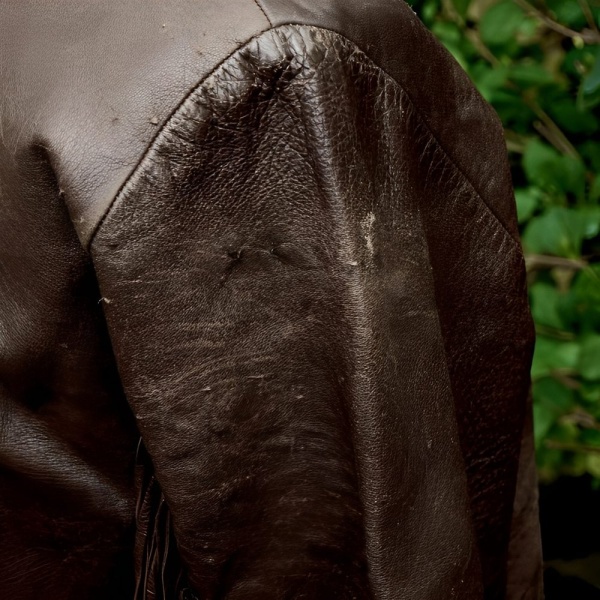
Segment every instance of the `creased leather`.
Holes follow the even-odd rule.
[[[12,154],[5,145],[0,145],[0,584],[0,598],[10,600],[35,599],[64,600],[84,597],[96,600],[130,595],[133,581],[131,551],[133,525],[134,491],[130,481],[135,448],[135,427],[121,389],[100,304],[98,287],[90,258],[79,243],[65,207],[45,147],[38,146]],[[4,123],[4,142],[15,133]]]
[[[157,600],[181,599],[188,588],[185,575],[172,528],[171,515],[163,493],[156,479],[151,461],[140,439],[136,460],[138,499],[136,507],[136,542],[134,552],[136,559],[136,584],[134,600],[143,600],[147,598],[153,598]]]
[[[118,4],[58,4],[41,11],[35,3],[0,3],[0,477],[0,599],[174,599],[536,599],[542,594],[528,376],[533,336],[511,187],[500,123],[461,70],[401,1],[236,0],[225,8],[217,1],[140,8],[131,0]]]
[[[401,0],[363,0],[351,2],[340,0],[258,0],[273,27],[288,24],[305,24],[333,30],[352,41],[372,60],[399,84],[419,109],[424,122],[460,171],[472,184],[485,202],[514,238],[518,240],[518,226],[513,202],[507,201],[512,192],[501,123],[492,108],[483,100],[462,68],[425,27],[408,4]],[[473,153],[474,142],[481,152]]]

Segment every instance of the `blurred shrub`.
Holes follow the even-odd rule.
[[[494,106],[504,125],[529,276],[531,305],[538,336],[532,371],[536,445],[541,479],[548,481],[562,474],[590,473],[600,486],[600,48],[600,7],[585,0],[550,0],[534,5],[525,0],[414,0],[413,7],[430,30],[441,40],[474,81],[483,96]]]

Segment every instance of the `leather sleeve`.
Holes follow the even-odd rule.
[[[521,250],[512,228],[514,208],[510,194],[483,199],[480,189],[510,189],[505,163],[499,166],[502,182],[472,181],[456,158],[442,145],[427,107],[352,41],[332,30],[304,25],[279,25],[242,46],[194,89],[166,122],[100,223],[91,248],[119,372],[149,457],[141,462],[138,510],[138,598],[171,597],[167,588],[191,586],[199,598],[404,598],[418,600],[502,598],[506,595],[508,547],[528,386],[532,341]],[[492,143],[473,142],[477,153],[500,154],[501,138],[492,136]],[[429,90],[442,106],[449,90]]]
[[[520,458],[511,529],[508,559],[507,596],[508,600],[543,600],[542,582],[543,578],[542,559],[542,551],[540,541],[540,526],[538,512],[538,499],[537,478],[533,430],[532,397],[527,404]]]

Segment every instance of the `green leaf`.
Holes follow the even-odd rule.
[[[558,100],[560,101],[551,102],[548,111],[557,123],[565,132],[578,133],[592,133],[598,129],[599,122],[597,117],[590,112],[583,110],[575,104],[574,100],[568,99]]]
[[[600,454],[594,453],[589,453],[586,457],[586,466],[588,471],[591,475],[595,477],[600,478]]]
[[[534,431],[535,446],[540,447],[547,436],[552,426],[556,420],[556,414],[552,409],[542,405],[534,405],[533,409]]]
[[[560,190],[566,193],[571,193],[577,200],[583,200],[585,193],[585,167],[583,163],[580,159],[570,156],[561,156],[557,162],[556,166],[557,174],[558,186]]]
[[[501,66],[490,68],[485,63],[480,63],[471,70],[471,74],[479,91],[488,102],[494,102],[497,98],[502,98],[503,88],[506,84],[508,73],[508,68]]]
[[[600,335],[590,335],[584,339],[581,345],[581,349],[579,359],[579,370],[583,378],[589,380],[600,380]]]
[[[544,405],[552,408],[557,416],[564,414],[571,410],[575,405],[575,400],[574,391],[566,387],[555,379],[549,378],[544,378],[533,385],[532,389],[533,399],[535,403]]]
[[[590,239],[597,236],[600,232],[600,206],[596,205],[594,206],[585,206],[579,209],[578,210],[586,222],[585,231],[585,238]]]
[[[592,58],[592,63],[586,75],[582,81],[577,94],[577,105],[584,110],[589,110],[600,104],[600,48],[597,48],[595,54]],[[581,65],[589,62],[586,60],[582,60]],[[585,58],[591,57],[586,53]]]
[[[540,197],[540,191],[532,187],[515,189],[515,197],[519,223],[523,223],[530,219],[530,218],[537,209]]]
[[[534,139],[527,144],[523,157],[523,168],[530,183],[538,186],[542,189],[555,194],[571,194],[578,200],[583,200],[585,193],[585,165],[580,159],[559,154],[555,149],[538,140]]]
[[[549,9],[554,13],[555,19],[561,23],[577,30],[579,30],[586,26],[586,22],[585,17],[577,0],[546,0],[546,3]]]
[[[593,94],[600,89],[600,50],[597,50],[596,57],[594,65],[591,70],[588,74],[583,81],[582,86],[582,90],[584,95],[589,95]]]
[[[576,80],[580,79],[582,75],[582,72],[589,72],[594,64],[596,54],[594,46],[585,46],[582,48],[572,48],[565,54],[564,61],[561,68],[562,72],[571,76]]]
[[[579,90],[577,97],[577,101],[578,105],[584,110],[590,110],[594,108],[600,104],[600,89],[596,89],[594,92],[586,94],[583,91],[583,84]]]
[[[564,324],[558,309],[563,295],[558,291],[556,287],[543,281],[538,281],[530,286],[530,293],[532,314],[536,323],[558,329],[564,329]]]
[[[511,66],[508,74],[510,79],[514,82],[526,88],[556,83],[553,74],[551,73],[541,65],[532,62],[530,63],[518,63]]]
[[[436,15],[440,10],[440,2],[437,0],[425,0],[425,2],[414,3],[409,3],[418,12],[425,23],[430,24],[434,20]]]
[[[586,159],[591,166],[591,170],[595,172],[600,173],[600,143],[589,140],[582,143],[579,147],[579,151]]]
[[[568,389],[557,381],[551,378],[546,378],[534,383],[532,390],[534,405],[534,434],[536,446],[539,446],[546,437],[553,426],[561,416],[567,413],[574,405],[574,395],[573,390]]]
[[[548,187],[555,179],[554,168],[560,157],[559,153],[553,148],[535,138],[527,144],[523,157],[523,168],[528,179],[531,183],[539,185],[544,188]]]
[[[518,7],[512,0],[506,0],[492,6],[492,7],[485,12],[479,23],[479,28],[482,39],[485,43],[491,46],[498,46],[506,44],[513,40],[525,16],[523,10]]]
[[[523,104],[522,98],[513,90],[503,88],[497,90],[492,97],[494,107],[498,113],[507,129],[512,129],[518,132],[528,132],[532,125],[535,119],[535,115],[529,107]]]
[[[562,341],[538,336],[535,349],[531,374],[533,379],[538,379],[549,376],[557,369],[575,369],[578,363],[580,350],[579,344],[573,341]]]
[[[565,308],[572,317],[572,321],[577,325],[582,332],[591,332],[596,329],[600,329],[600,265],[596,264],[586,268],[577,274],[573,283],[565,304]]]
[[[520,46],[528,44],[535,40],[540,25],[538,20],[531,18],[524,18],[519,28],[518,33],[518,41]]]
[[[590,224],[583,212],[561,207],[552,207],[540,216],[531,219],[523,234],[523,244],[528,252],[540,254],[546,254],[573,258],[577,258],[580,254],[583,241],[590,232]]]
[[[583,381],[580,388],[579,392],[584,401],[589,404],[600,404],[600,385],[596,382],[591,382]],[[597,418],[600,417],[600,414],[596,414]]]
[[[443,43],[459,44],[463,38],[460,30],[456,24],[444,21],[438,21],[432,26],[432,31]]]
[[[591,444],[596,445],[600,447],[600,431],[593,429],[586,429],[581,432],[580,440],[581,438],[582,443],[587,444]]]

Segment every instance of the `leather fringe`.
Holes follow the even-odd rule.
[[[136,455],[136,484],[139,490],[136,511],[136,528],[135,551],[136,585],[134,600],[191,600],[196,598],[187,585],[184,569],[177,548],[172,526],[171,515],[162,491],[155,477],[151,460],[140,438]]]

